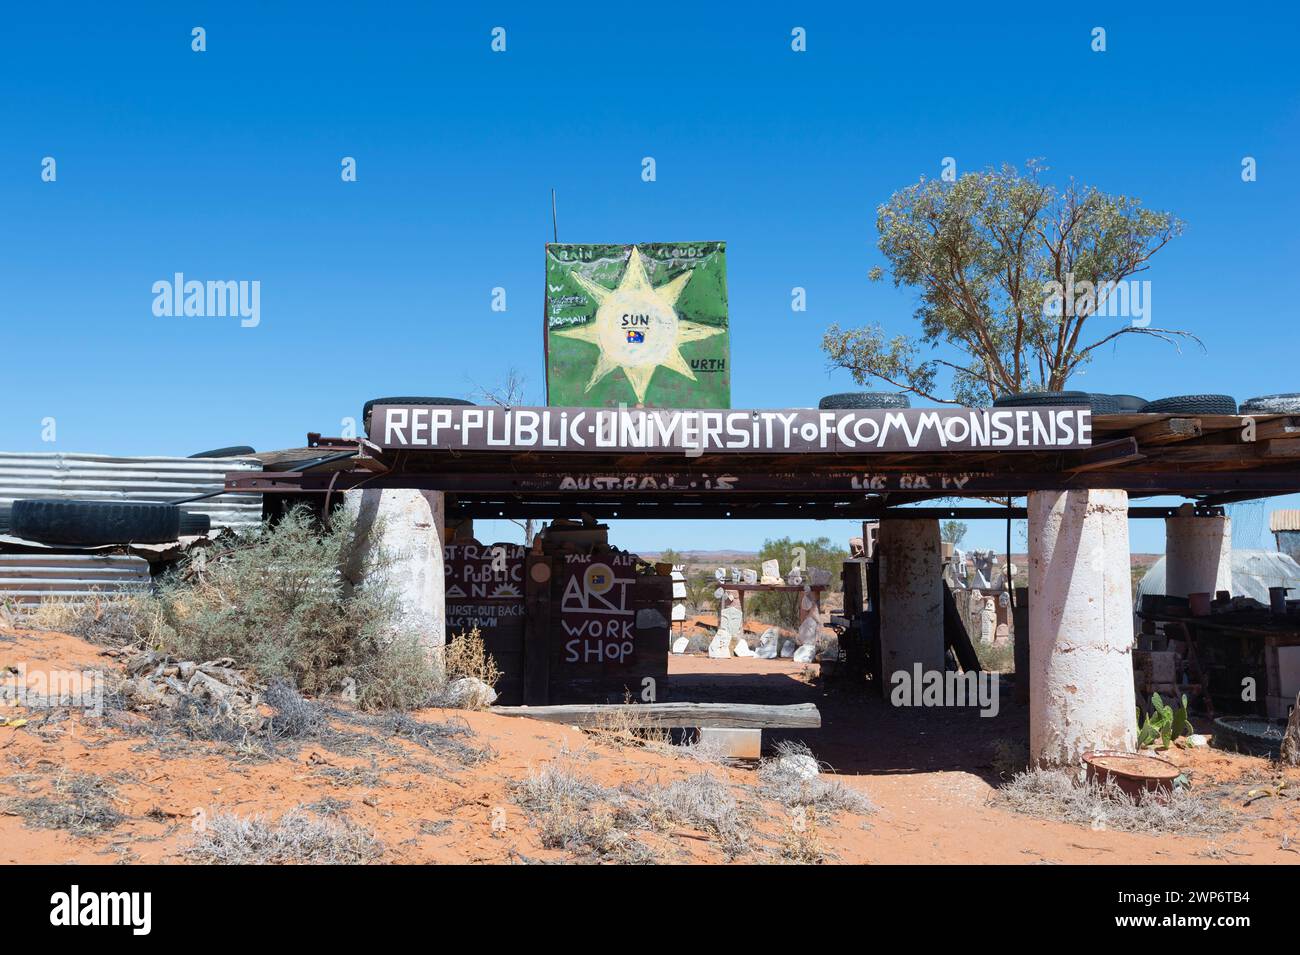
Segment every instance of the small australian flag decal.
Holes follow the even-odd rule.
[[[644,333],[639,330],[629,330],[626,331],[626,339],[628,343],[644,343]]]

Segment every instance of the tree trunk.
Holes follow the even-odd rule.
[[[1293,766],[1300,766],[1300,694],[1298,694],[1296,704],[1293,708],[1288,721],[1281,747],[1280,757],[1283,764]]]

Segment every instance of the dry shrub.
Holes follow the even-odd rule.
[[[92,835],[114,828],[126,818],[116,807],[116,791],[110,783],[101,777],[83,773],[64,773],[52,779],[50,796],[18,797],[8,800],[5,811],[23,818],[27,825],[38,828],[69,830],[76,835]]]
[[[639,815],[624,794],[582,776],[570,759],[557,759],[549,763],[539,772],[531,772],[525,780],[514,788],[514,798],[525,811],[538,831],[543,847],[564,850],[606,861],[626,863],[646,863],[655,861],[654,853],[646,846],[632,837],[629,830],[641,824]]]
[[[1016,775],[998,790],[993,799],[1005,808],[1034,817],[1068,822],[1077,825],[1118,831],[1194,835],[1221,833],[1238,828],[1241,823],[1236,814],[1211,797],[1202,797],[1185,788],[1176,788],[1166,804],[1149,799],[1137,802],[1108,779],[1105,785],[1089,780],[1079,781],[1072,772],[1062,769],[1031,769]]]
[[[495,687],[501,676],[494,659],[487,651],[479,629],[475,627],[468,632],[454,636],[446,645],[444,655],[446,678],[448,682],[465,677],[476,679],[491,687]]]
[[[99,645],[118,647],[149,642],[160,622],[160,611],[155,601],[146,594],[96,594],[82,601],[65,598],[45,598],[27,613],[23,623],[35,629],[66,633]]]
[[[476,735],[473,729],[461,718],[445,722],[433,722],[417,719],[404,713],[395,713],[385,718],[387,729],[392,735],[407,739],[439,755],[453,759],[465,766],[476,766],[490,761],[497,755],[490,746],[474,747],[464,741]]]
[[[340,813],[331,811],[329,818],[316,818],[300,806],[287,812],[274,824],[263,816],[243,817],[227,813],[218,813],[208,818],[195,841],[181,851],[193,861],[209,864],[255,865],[276,864],[363,864],[377,861],[384,852],[383,843],[370,831],[353,823]]]
[[[625,747],[640,748],[646,747],[665,748],[671,745],[671,734],[667,728],[644,725],[636,714],[636,704],[626,690],[622,706],[609,706],[601,709],[593,724],[583,728],[584,732],[601,742],[621,749]]]
[[[1015,673],[1014,636],[1000,643],[983,643],[978,639],[974,639],[975,650],[982,669],[989,672],[995,672],[1003,674],[1011,674]]]
[[[804,808],[792,811],[792,817],[789,825],[784,832],[780,849],[781,856],[785,861],[796,864],[820,864],[828,860],[829,854],[821,839],[818,815],[814,810]]]
[[[381,638],[369,648],[369,652],[354,655],[346,671],[356,684],[356,702],[359,707],[366,710],[414,709],[428,705],[445,689],[445,682],[432,662],[428,651],[415,636],[403,632],[386,639]]]
[[[819,775],[807,779],[798,771],[800,762],[810,760],[821,768],[807,745],[797,741],[781,741],[776,744],[777,757],[761,760],[758,771],[759,791],[763,796],[773,799],[788,809],[805,808],[824,813],[848,812],[866,815],[876,811],[876,807],[866,795],[845,785],[838,780],[823,778]]]
[[[714,837],[728,857],[733,858],[748,851],[750,828],[730,787],[726,782],[706,773],[698,773],[663,787],[645,789],[639,793],[645,802],[647,819],[658,829],[671,825],[683,825],[706,833]]]
[[[140,643],[183,660],[204,661],[229,656],[264,682],[282,680],[313,697],[334,689],[350,676],[356,683],[357,704],[367,709],[408,708],[424,705],[443,685],[437,667],[416,634],[403,627],[395,598],[385,583],[387,556],[380,554],[359,562],[354,541],[354,520],[344,513],[336,514],[328,528],[321,528],[306,509],[296,507],[275,524],[224,542],[224,550],[210,556],[200,551],[161,580],[154,594],[105,598],[80,606],[43,604],[32,617],[37,626],[66,631],[98,643],[121,644]]]

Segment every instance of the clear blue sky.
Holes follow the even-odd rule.
[[[520,368],[541,401],[543,244],[550,236],[550,188],[557,188],[562,241],[727,240],[735,407],[811,406],[825,393],[853,387],[846,373],[828,371],[818,344],[826,324],[877,321],[901,332],[911,325],[912,294],[865,278],[876,263],[874,208],[893,192],[955,157],[959,171],[1044,156],[1058,182],[1072,176],[1185,218],[1187,233],[1158,255],[1151,270],[1153,323],[1185,328],[1205,339],[1207,355],[1134,339],[1097,360],[1075,386],[1159,396],[1203,390],[1249,395],[1298,390],[1296,233],[1300,111],[1295,7],[1256,5],[1218,15],[1178,4],[1170,16],[1137,13],[1134,4],[988,9],[937,4],[848,12],[809,4],[749,5],[742,11],[635,4],[489,5],[474,11],[441,4],[72,4],[11,6],[0,34],[0,449],[182,454],[236,442],[267,449],[298,444],[308,429],[331,433],[369,397],[386,394],[467,394]],[[154,317],[152,284],[179,271],[192,278],[260,280],[261,325],[243,329],[235,319]],[[682,525],[623,522],[615,539],[629,548],[756,547],[763,537],[814,531],[847,538],[851,525],[738,522]],[[1161,548],[1159,523],[1134,524],[1134,550]],[[341,157],[356,157],[358,182],[340,181]],[[1258,182],[1241,182],[1242,156],[1257,158]],[[807,288],[808,311],[790,311],[791,287]],[[807,28],[807,53],[790,51],[792,27]],[[1090,51],[1092,27],[1106,27],[1108,52]],[[997,544],[1003,531],[992,523],[969,542]],[[192,27],[207,29],[207,53],[191,51]],[[57,419],[57,443],[41,442],[41,420]],[[57,182],[40,181],[44,156],[57,159]],[[490,51],[494,26],[506,28],[507,52]],[[657,182],[641,181],[643,156],[656,158]],[[489,309],[495,286],[507,289],[507,312]]]

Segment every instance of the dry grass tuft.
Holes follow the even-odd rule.
[[[1016,775],[996,792],[995,802],[1010,810],[1035,817],[1067,822],[1096,829],[1182,835],[1201,835],[1222,833],[1238,828],[1241,822],[1234,812],[1210,797],[1203,797],[1183,788],[1176,788],[1167,804],[1146,799],[1138,804],[1111,781],[1105,786],[1089,781],[1078,781],[1073,773],[1062,769],[1031,769]]]
[[[760,794],[777,802],[788,809],[806,808],[823,813],[847,812],[865,815],[876,812],[876,807],[866,795],[845,785],[838,780],[830,780],[817,776],[808,779],[797,770],[807,761],[820,765],[805,743],[794,741],[781,741],[775,746],[777,757],[761,760],[758,772]]]
[[[818,815],[816,811],[803,807],[792,811],[791,823],[784,832],[780,849],[782,860],[795,864],[814,865],[829,861],[830,855],[822,841]]]
[[[632,708],[636,705],[629,694],[625,694],[623,705],[602,710],[594,725],[583,727],[583,731],[599,742],[619,748],[644,748],[649,747],[666,748],[671,746],[671,732],[666,728],[643,725],[637,718]]]
[[[474,730],[462,718],[440,723],[420,720],[403,713],[393,713],[386,718],[385,725],[391,735],[409,740],[436,754],[450,758],[466,766],[479,766],[494,759],[497,753],[489,746],[479,748],[470,745],[464,741],[475,736]]]
[[[476,679],[494,688],[502,676],[493,657],[488,652],[478,627],[464,633],[454,636],[446,645],[444,655],[446,678],[448,682],[465,677]]]
[[[714,836],[728,857],[733,858],[748,852],[750,828],[744,821],[744,813],[727,783],[707,773],[700,773],[672,783],[665,787],[642,789],[639,794],[645,802],[647,820],[655,829],[664,829],[671,825],[683,825]]]
[[[581,775],[569,759],[557,759],[549,763],[539,772],[533,772],[515,788],[514,797],[537,829],[543,847],[561,849],[602,861],[637,864],[656,862],[655,852],[631,836],[630,830],[642,825],[639,815],[623,793],[595,782]]]
[[[67,633],[98,645],[120,647],[145,643],[159,621],[158,610],[149,596],[136,594],[109,594],[94,596],[83,603],[62,598],[46,598],[26,613],[22,620],[23,625],[34,629]]]
[[[82,773],[64,773],[52,779],[50,796],[21,796],[8,800],[6,812],[22,817],[27,825],[38,828],[67,830],[76,835],[93,835],[116,827],[126,818],[117,808],[115,802],[116,792],[113,786],[101,777]]]
[[[208,819],[195,841],[182,851],[192,861],[210,864],[259,865],[272,864],[363,864],[377,861],[384,853],[384,845],[370,831],[349,821],[340,812],[332,811],[329,818],[315,817],[303,807],[295,807],[273,824],[263,816],[243,817],[221,812]]]

